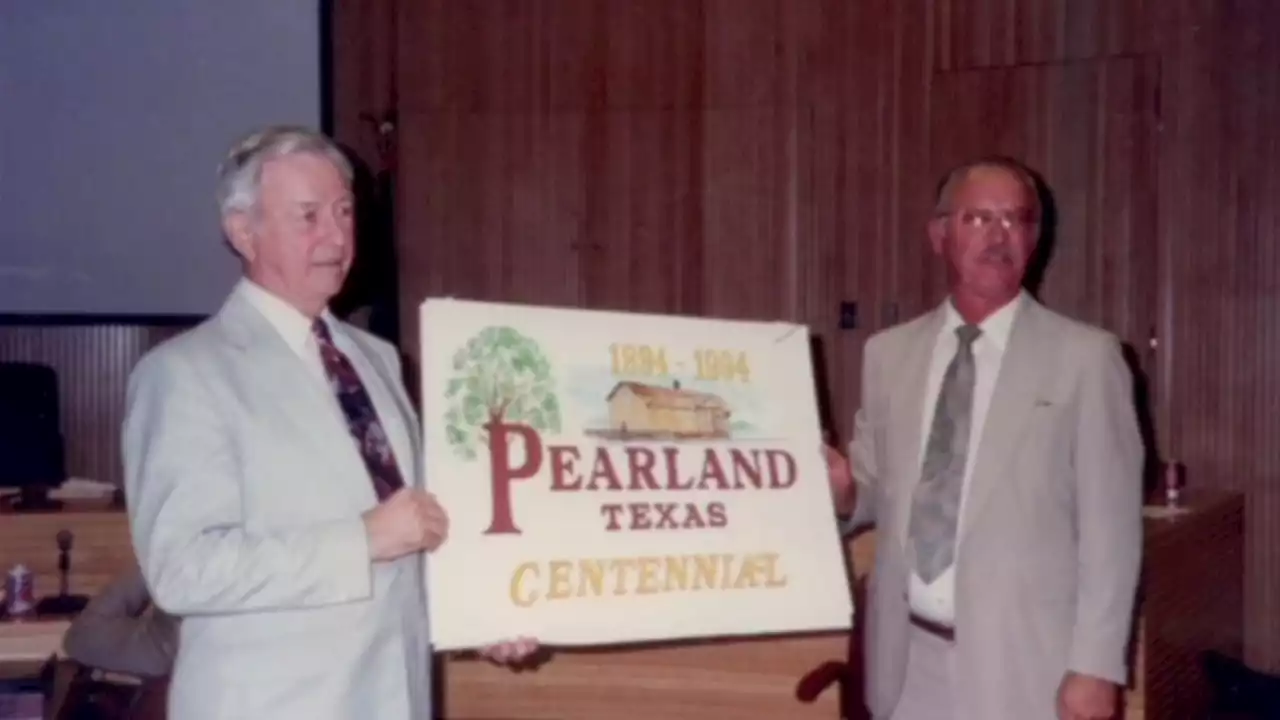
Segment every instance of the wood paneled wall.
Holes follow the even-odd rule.
[[[1161,340],[1165,452],[1186,462],[1191,482],[1247,492],[1246,590],[1246,658],[1280,671],[1280,445],[1275,439],[1280,429],[1280,257],[1280,5],[1269,0],[1233,0],[1209,3],[1184,1],[1169,4],[1159,24],[1162,47],[1162,125],[1159,178],[1161,263],[1158,279],[1163,308]]]
[[[1280,347],[1272,314],[1280,289],[1280,86],[1280,5],[1269,0],[706,0],[375,0],[361,12],[337,9],[347,89],[337,88],[339,133],[357,134],[359,113],[397,113],[398,244],[404,349],[416,354],[416,305],[431,293],[529,302],[805,322],[820,337],[835,430],[846,438],[857,401],[861,348],[868,334],[927,308],[941,297],[942,275],[927,253],[922,230],[936,176],[951,161],[988,152],[1018,154],[1037,166],[1055,192],[1056,240],[1042,294],[1047,303],[1113,330],[1132,346],[1137,368],[1146,378],[1159,452],[1187,464],[1190,485],[1246,490],[1248,503],[1247,658],[1280,669],[1280,529],[1280,456],[1270,409],[1280,405]],[[839,302],[857,302],[859,327],[838,330]]]
[[[793,2],[781,0],[726,0],[718,2],[419,2],[400,5],[398,78],[401,289],[407,311],[428,294],[448,294],[550,304],[805,322],[821,336],[837,428],[847,433],[856,392],[861,344],[868,332],[923,308],[928,298],[919,283],[923,243],[913,238],[923,221],[922,176],[880,169],[905,165],[928,168],[928,123],[913,111],[927,100],[927,68],[911,36],[883,32],[886,17],[905,27],[923,22],[922,5],[896,2]],[[840,301],[858,302],[863,324],[851,332],[835,333]],[[404,312],[402,334],[411,353],[417,338],[412,312]]]
[[[66,451],[66,469],[69,476],[119,484],[122,480],[120,433],[128,376],[137,360],[150,348],[181,331],[186,326],[61,324],[47,325],[0,325],[0,361],[35,362],[51,366],[58,374],[61,423]]]

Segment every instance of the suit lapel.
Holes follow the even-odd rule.
[[[926,406],[935,399],[925,397],[928,375],[935,345],[945,318],[945,311],[941,307],[929,315],[908,340],[903,353],[901,371],[897,378],[898,385],[890,411],[891,415],[889,427],[895,428],[896,433],[891,446],[892,457],[891,472],[901,474],[901,490],[894,509],[898,516],[896,525],[902,543],[906,543],[911,500],[915,487],[920,479],[920,454],[922,438],[922,425]]]
[[[326,384],[314,375],[301,358],[292,350],[263,316],[238,294],[233,294],[219,315],[225,334],[234,346],[245,355],[254,370],[248,375],[254,394],[274,400],[281,419],[293,426],[293,431],[312,447],[316,458],[329,458],[329,463],[338,462],[351,465],[351,472],[357,477],[367,472],[338,405]],[[372,488],[362,483],[355,499],[364,502],[373,498]],[[336,437],[346,438],[348,442],[333,442]]]
[[[377,349],[366,343],[363,336],[354,332],[350,332],[346,335],[360,348],[361,352],[393,397],[409,436],[411,456],[411,466],[417,476],[421,476],[422,470],[420,466],[421,452],[421,430],[417,421],[417,415],[408,397],[403,389],[404,383],[403,378],[396,377],[394,369]]]
[[[1042,353],[1046,339],[1041,329],[1042,311],[1034,301],[1026,298],[1016,317],[986,415],[970,481],[970,486],[959,533],[962,539],[982,511],[991,495],[1002,483],[1004,469],[1021,441],[1022,431],[1027,427],[1030,413],[1034,407],[1040,382],[1041,369],[1046,363]]]

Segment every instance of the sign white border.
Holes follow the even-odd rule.
[[[449,540],[427,558],[427,592],[432,640],[438,650],[474,648],[517,636],[532,636],[549,645],[587,645],[849,629],[854,615],[845,562],[827,482],[808,331],[799,325],[553,308],[431,298],[420,307],[424,469],[427,484],[451,516]]]

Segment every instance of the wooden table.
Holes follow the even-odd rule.
[[[122,510],[111,508],[107,502],[78,502],[69,503],[64,511],[47,513],[22,513],[0,512],[0,572],[6,572],[16,564],[23,564],[33,573],[34,590],[37,597],[58,593],[59,587],[57,533],[62,530],[69,530],[74,537],[70,554],[69,593],[91,596],[135,562],[128,526],[127,514]]]
[[[1145,522],[1144,567],[1135,637],[1135,666],[1133,684],[1126,697],[1126,720],[1173,720],[1206,716],[1210,699],[1210,689],[1199,664],[1199,653],[1212,649],[1240,659],[1243,650],[1244,502],[1240,494],[1203,493],[1188,497],[1187,513],[1165,520],[1150,515]]]
[[[57,593],[59,586],[57,534],[64,529],[73,533],[68,592],[91,596],[134,562],[126,514],[104,501],[71,501],[63,511],[48,513],[24,513],[0,512],[0,572],[6,572],[17,564],[23,564],[34,574],[33,583],[37,598]],[[64,658],[63,637],[69,625],[68,620],[36,620],[18,622],[0,621],[0,677],[10,681],[39,679],[51,657]],[[52,692],[60,698],[59,686],[56,680]]]
[[[52,657],[60,657],[64,655],[63,638],[70,623],[66,620],[38,620],[32,621],[13,622],[9,621],[0,622],[0,663],[42,663]]]
[[[33,711],[38,708],[42,717],[51,717],[52,700],[44,694],[52,688],[51,679],[46,677],[46,670],[50,668],[49,660],[63,656],[63,637],[70,622],[63,620],[49,621],[0,621],[0,689],[6,693],[18,692],[22,694],[9,697],[9,702],[14,703],[13,711],[20,707]]]

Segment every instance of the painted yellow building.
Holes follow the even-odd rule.
[[[671,388],[629,381],[618,382],[607,396],[611,432],[623,435],[688,437],[693,438],[726,438],[730,436],[729,426],[730,410],[726,402],[716,394],[682,389],[677,381]]]

